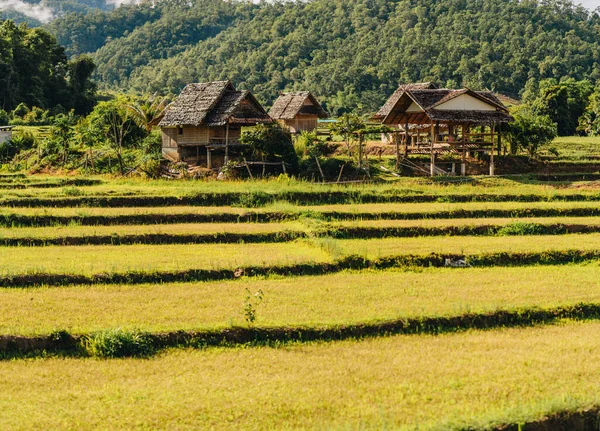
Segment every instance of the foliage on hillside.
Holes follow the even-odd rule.
[[[176,93],[188,82],[230,78],[241,88],[251,89],[267,105],[284,89],[309,89],[324,98],[328,108],[334,115],[358,108],[375,111],[400,83],[431,80],[449,88],[465,85],[478,89],[487,88],[516,97],[526,84],[535,87],[541,79],[566,77],[594,80],[600,77],[599,16],[565,0],[536,1],[486,0],[445,0],[434,2],[426,0],[315,0],[308,2],[266,2],[256,5],[243,2],[226,2],[219,0],[159,1],[154,8],[147,5],[123,7],[107,13],[71,14],[54,21],[50,27],[71,55],[92,51],[99,64],[98,75],[104,82],[143,92]]]
[[[9,20],[0,23],[0,109],[6,111],[15,109],[20,103],[30,107],[55,108],[61,111],[74,109],[77,114],[90,112],[93,107],[96,99],[96,86],[89,80],[96,66],[88,56],[81,56],[68,61],[63,49],[52,35],[40,28],[30,29],[24,24],[18,26]]]

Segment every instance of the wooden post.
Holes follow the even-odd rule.
[[[324,174],[321,167],[319,160],[317,156],[315,156],[315,160],[321,176],[322,180],[322,182],[325,182],[325,179]],[[338,181],[339,183],[339,178]]]
[[[211,151],[207,146],[207,167],[208,169],[212,169],[212,162]]]
[[[362,169],[363,167],[362,158],[363,160],[362,151],[363,135],[360,133],[359,132],[358,138],[359,152],[358,168],[361,169]]]
[[[465,123],[461,123],[462,138],[461,136],[462,144],[461,165],[461,174],[462,176],[466,176],[466,130]]]
[[[434,138],[435,128],[433,123],[432,121],[430,133],[431,135],[431,144],[430,151],[431,149],[430,162],[430,174],[432,177],[435,176],[435,165],[434,144]]]
[[[495,123],[492,123],[491,128],[492,144],[490,156],[490,176],[494,176],[495,174],[494,156],[495,140]]]
[[[246,158],[244,156],[243,160],[249,175],[252,180],[254,180],[254,178],[247,162]]]
[[[227,122],[226,126],[225,145],[225,150],[224,163],[227,164],[229,160],[229,135],[229,122]]]
[[[395,132],[393,136],[394,136],[396,148],[396,160],[395,169],[397,172],[399,168],[400,150],[400,139],[399,132]]]

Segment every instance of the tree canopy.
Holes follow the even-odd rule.
[[[489,89],[517,98],[525,87],[538,88],[542,80],[568,78],[593,82],[600,78],[600,16],[566,0],[438,0],[324,0],[258,3],[215,0],[160,0],[106,11],[67,14],[55,20],[48,27],[66,48],[68,55],[91,54],[98,64],[96,75],[102,85],[117,86],[142,93],[178,93],[186,83],[230,78],[240,87],[252,90],[262,103],[270,104],[281,91],[307,89],[318,95],[334,116],[352,110],[375,111],[396,88],[399,83],[430,81],[449,87],[469,86],[475,89]]]
[[[59,46],[54,36],[40,28],[31,29],[25,24],[16,25],[12,20],[0,22],[0,109],[10,111],[22,103],[28,107],[53,108],[60,107],[64,110],[74,109],[77,114],[89,113],[95,104],[96,86],[90,79],[95,69],[95,64],[89,56],[80,56],[68,61],[63,48]]]

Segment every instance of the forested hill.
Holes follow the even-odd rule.
[[[308,2],[260,3],[215,0],[168,1],[119,8],[112,11],[68,14],[52,22],[48,27],[72,56],[86,51],[94,54],[100,84],[141,92],[177,93],[188,82],[230,78],[238,88],[249,88],[267,105],[284,89],[308,89],[325,99],[329,109],[338,114],[342,107],[374,111],[401,82],[433,81],[449,87],[466,85],[476,89],[489,89],[515,96],[541,79],[571,77],[596,81],[600,76],[600,16],[565,1],[466,0],[315,0]]]

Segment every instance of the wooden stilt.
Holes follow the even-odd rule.
[[[229,160],[229,123],[227,123],[226,126],[225,145],[225,150],[224,163],[227,164]]]
[[[461,166],[461,174],[462,176],[466,176],[466,127],[465,123],[461,123],[462,138],[461,136],[462,141]]]
[[[434,125],[432,122],[430,131],[431,137],[431,144],[430,149],[431,153],[430,158],[430,176],[434,177],[435,173],[435,164],[434,143],[434,136],[435,130]]]
[[[394,137],[396,148],[396,159],[395,170],[398,171],[399,167],[400,151],[400,147],[399,149],[400,143],[400,139],[399,132],[394,132]]]
[[[492,124],[491,126],[492,144],[490,156],[490,176],[494,176],[495,174],[494,154],[495,144],[495,124]]]
[[[409,125],[407,120],[405,123],[405,139],[404,156],[407,157],[408,157],[408,153],[409,137]]]
[[[208,169],[212,169],[212,155],[211,151],[207,146],[207,167]]]

